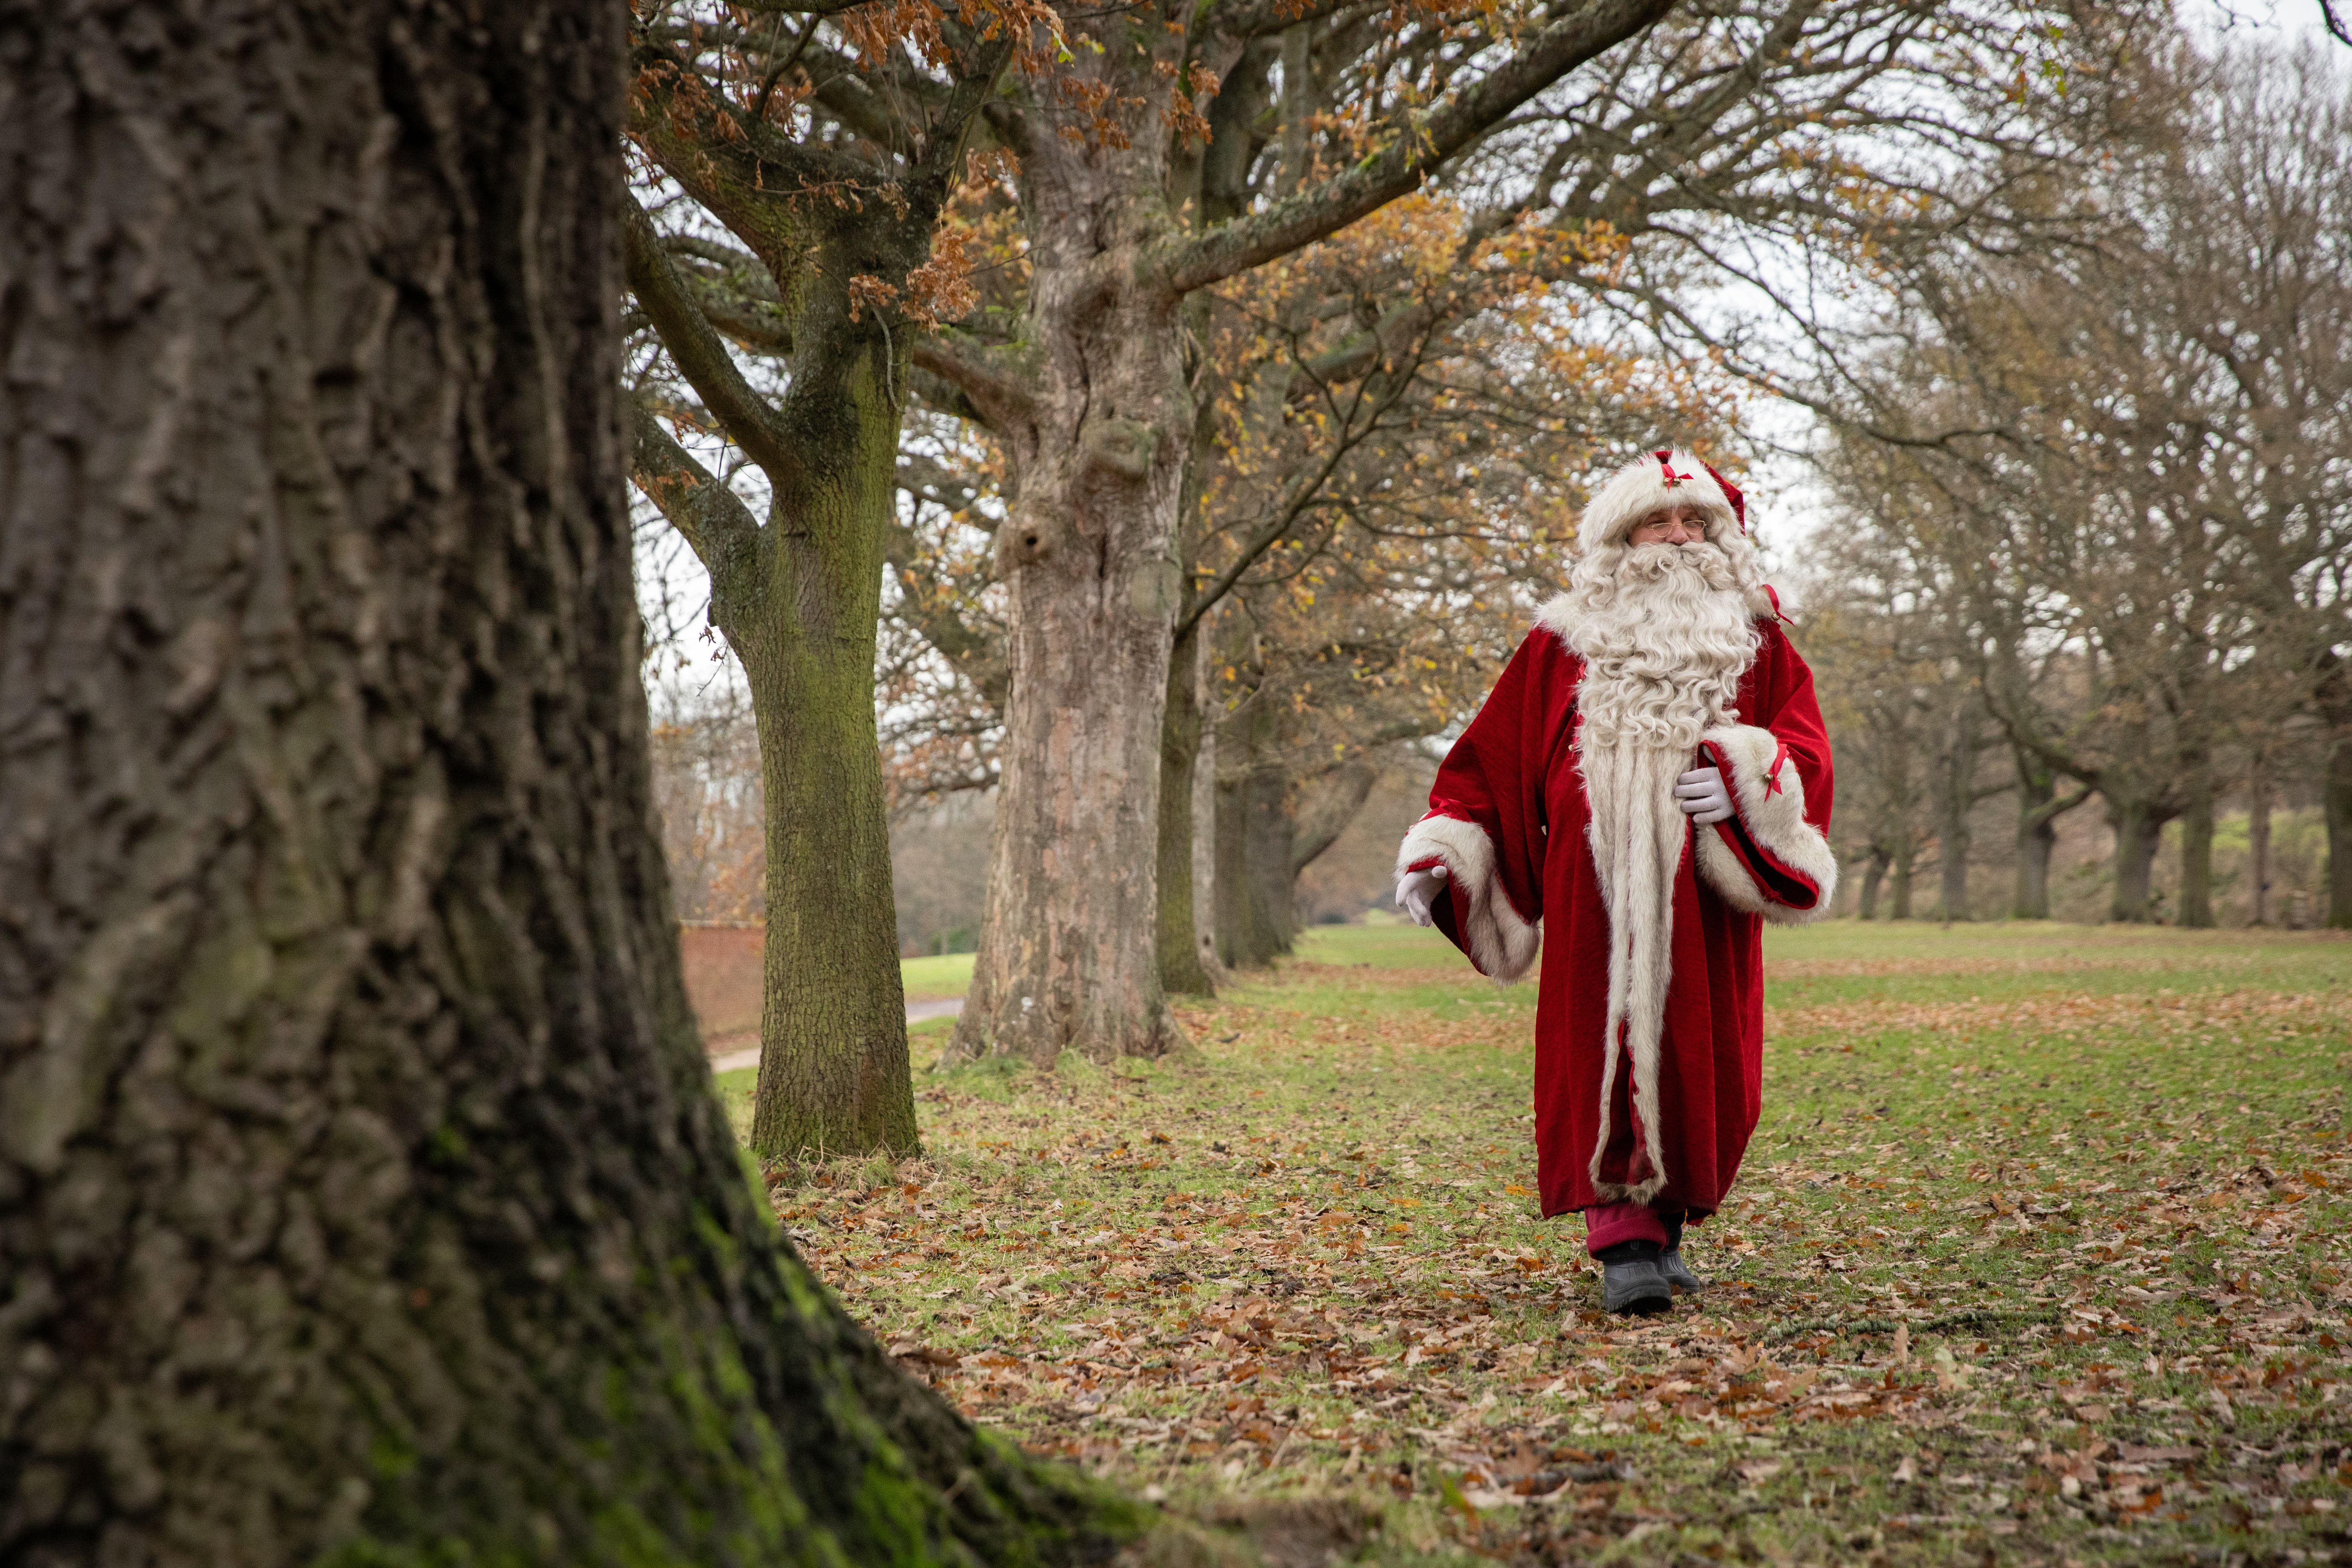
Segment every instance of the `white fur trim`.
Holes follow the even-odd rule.
[[[1499,880],[1493,845],[1482,826],[1467,820],[1433,814],[1423,819],[1409,831],[1400,847],[1395,868],[1400,879],[1412,866],[1435,858],[1445,863],[1451,881],[1462,889],[1469,910],[1462,933],[1482,973],[1502,983],[1520,979],[1533,964],[1539,948],[1540,926],[1522,919]]]
[[[1731,502],[1697,457],[1684,449],[1674,449],[1668,458],[1678,479],[1670,485],[1659,459],[1650,453],[1617,470],[1590,500],[1580,518],[1577,541],[1579,552],[1589,553],[1618,540],[1640,519],[1664,507],[1678,503],[1690,504],[1714,514],[1726,526],[1738,530]]]
[[[1838,862],[1827,837],[1805,820],[1803,784],[1792,759],[1781,759],[1777,792],[1766,788],[1775,760],[1780,755],[1779,740],[1768,730],[1757,726],[1729,725],[1708,729],[1702,738],[1727,765],[1729,787],[1743,826],[1757,844],[1814,881],[1821,893],[1811,910],[1799,910],[1767,898],[1716,828],[1701,828],[1696,833],[1698,869],[1718,894],[1735,907],[1779,924],[1799,925],[1825,917],[1836,889]]]

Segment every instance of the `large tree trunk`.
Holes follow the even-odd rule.
[[[751,1143],[761,1153],[915,1152],[918,1148],[873,682],[881,577],[897,516],[898,395],[908,380],[907,340],[852,293],[856,280],[903,279],[927,260],[940,191],[919,181],[898,205],[809,202],[780,237],[775,197],[734,180],[681,136],[679,120],[709,110],[708,101],[660,70],[639,75],[639,143],[700,180],[704,205],[761,243],[778,290],[795,300],[793,369],[788,391],[775,405],[743,381],[644,219],[632,209],[625,247],[630,282],[667,350],[770,482],[766,526],[644,412],[637,418],[635,478],[699,555],[712,578],[711,618],[741,662],[757,720],[767,812],[765,986]]]
[[[270,1566],[317,1562],[1013,1562],[1091,1559],[1135,1521],[1077,1479],[1038,1468],[898,1373],[805,1272],[746,1183],[686,1008],[649,787],[618,395],[621,8],[519,0],[486,6],[362,4],[11,7],[13,94],[1,98],[0,489],[9,517],[0,617],[0,877],[9,908],[0,986],[0,1561]]]
[[[2186,807],[2181,816],[2179,924],[2185,928],[2208,929],[2215,925],[2211,896],[2211,861],[2215,825],[2212,782],[2207,766],[2200,758],[2188,773]]]
[[[1120,258],[1098,253],[1090,237],[1106,227],[1118,232],[1118,204],[1108,191],[1046,230],[1032,252],[1034,300],[1057,303],[1081,288],[1098,290],[1082,322],[1054,321],[1044,360],[1037,421],[1022,435],[1021,492],[998,534],[999,574],[1008,592],[1010,687],[983,931],[955,1044],[965,1054],[1012,1053],[1045,1064],[1067,1047],[1097,1057],[1159,1054],[1181,1039],[1164,1010],[1158,944],[1162,721],[1181,576],[1173,551],[1176,489],[1189,420],[1171,300],[1090,275]],[[1024,162],[1026,178],[1078,183],[1084,149],[1063,148]]]
[[[2150,917],[2151,873],[2164,820],[2148,802],[2141,799],[2109,797],[2106,817],[2116,835],[2110,920],[2118,922],[2146,922]]]
[[[1894,851],[1890,883],[1890,920],[1906,921],[1913,917],[1914,872],[1917,847],[1906,837]]]
[[[826,450],[843,459],[840,489],[809,498],[800,511],[814,524],[791,531],[766,553],[772,579],[750,624],[728,626],[753,697],[767,798],[766,916],[761,1048],[751,1142],[756,1152],[781,1156],[880,1151],[905,1156],[919,1152],[886,805],[879,765],[873,677],[878,615],[880,524],[889,514],[898,420],[844,398],[844,411],[863,416],[848,441]],[[864,376],[857,390],[878,405],[881,388]]]

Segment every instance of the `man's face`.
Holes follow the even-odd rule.
[[[1651,511],[1629,531],[1627,542],[1634,546],[1663,543],[1676,544],[1702,542],[1706,539],[1706,526],[1703,513],[1696,507],[1680,502]]]

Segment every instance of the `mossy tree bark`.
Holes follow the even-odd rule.
[[[751,1144],[766,1154],[919,1151],[873,685],[881,577],[897,527],[897,445],[914,325],[898,305],[931,254],[931,237],[961,162],[963,134],[1012,50],[1009,37],[978,47],[920,146],[894,172],[832,150],[797,143],[708,84],[640,20],[630,131],[638,146],[747,247],[772,298],[758,310],[722,310],[731,334],[754,338],[789,368],[782,396],[772,400],[745,378],[697,293],[642,214],[628,215],[627,275],[640,308],[707,416],[766,478],[770,502],[763,524],[647,412],[637,416],[635,479],[701,558],[713,581],[710,617],[741,663],[758,723],[767,813],[765,996]]]
[[[1038,1468],[898,1373],[799,1264],[745,1181],[686,1008],[650,797],[617,359],[624,9],[612,5],[245,2],[215,5],[8,6],[13,93],[0,99],[1,498],[7,518],[0,609],[0,1560],[51,1563],[1071,1562],[1099,1556],[1138,1521],[1076,1478]]]
[[[1205,726],[1200,693],[1201,631],[1197,622],[1180,634],[1173,647],[1162,731],[1158,881],[1160,907],[1158,937],[1160,982],[1167,994],[1213,996],[1216,988],[1197,936],[1194,875],[1196,825],[1194,775],[1201,755]]]

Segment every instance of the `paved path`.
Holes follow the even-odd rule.
[[[905,1009],[909,1024],[934,1018],[959,1016],[963,1005],[961,997],[943,1000],[911,1003]],[[714,1074],[757,1067],[760,1058],[760,1047],[755,1044],[747,1048],[733,1050],[712,1058],[710,1065]]]

